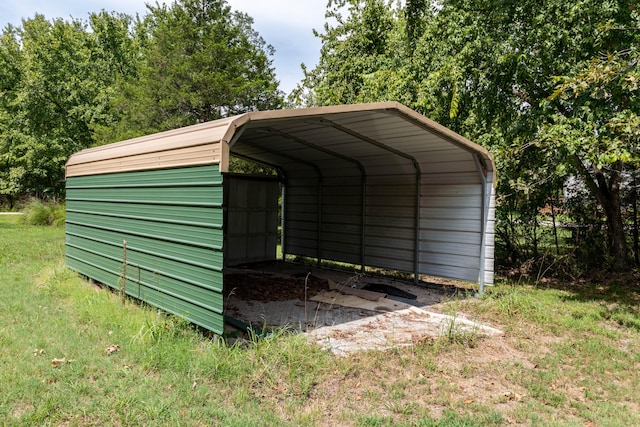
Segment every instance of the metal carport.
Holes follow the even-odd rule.
[[[86,275],[115,286],[121,241],[150,234],[152,238],[139,242],[139,259],[127,269],[127,281],[136,282],[135,271],[143,287],[143,269],[157,282],[146,292],[156,298],[150,302],[176,314],[193,313],[203,295],[221,292],[224,228],[221,202],[207,204],[207,191],[188,189],[200,199],[190,201],[187,191],[181,197],[166,190],[166,199],[136,200],[136,195],[122,199],[111,193],[124,181],[123,188],[136,188],[137,195],[146,194],[143,189],[175,185],[176,180],[186,179],[200,189],[210,188],[212,197],[222,200],[218,179],[228,172],[230,154],[276,167],[283,181],[283,253],[409,272],[415,276],[430,275],[475,282],[482,288],[493,283],[494,213],[495,164],[487,150],[396,102],[301,109],[253,112],[87,150],[74,154],[67,163],[68,265]],[[181,298],[179,264],[190,259],[177,253],[197,247],[205,252],[198,253],[198,272],[183,281],[198,289]],[[216,296],[218,302],[191,320],[219,333],[222,321],[206,322],[207,310],[217,316],[222,313],[222,299]],[[194,236],[191,242],[162,236],[172,232],[167,224],[178,224]],[[175,270],[161,274],[155,266],[166,248]],[[174,282],[169,298],[178,302],[164,303],[161,275]],[[186,229],[192,226],[212,230],[211,241],[199,241],[198,231]],[[100,256],[111,247],[110,268],[101,266]],[[200,209],[199,219],[190,225],[189,209]],[[144,299],[146,294],[132,287],[131,295]],[[216,276],[213,288],[207,282],[207,271]],[[207,208],[218,219],[207,225]],[[169,248],[165,242],[174,240],[178,246]],[[213,251],[209,262],[205,251]],[[121,229],[126,231],[123,236],[115,235]],[[92,237],[93,228],[101,238]],[[148,231],[138,232],[144,224]]]

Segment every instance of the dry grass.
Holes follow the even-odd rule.
[[[122,304],[118,296],[104,289],[95,289],[62,267],[63,231],[57,228],[26,226],[4,217],[0,222],[0,275],[4,284],[0,299],[0,417],[4,425],[225,425],[429,426],[530,425],[605,426],[640,425],[640,297],[635,276],[597,278],[588,283],[500,284],[482,299],[453,299],[439,306],[441,312],[463,314],[506,331],[503,337],[470,340],[443,338],[423,341],[412,347],[360,353],[339,358],[306,343],[302,336],[281,331],[268,339],[255,339],[247,345],[228,346],[217,337],[207,337],[184,322],[137,304]],[[67,361],[52,366],[53,358]]]

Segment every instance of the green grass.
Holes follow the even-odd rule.
[[[117,294],[88,284],[64,267],[64,228],[24,225],[17,216],[0,216],[0,425],[214,425],[233,426],[262,425],[431,426],[506,426],[516,422],[528,425],[640,425],[640,295],[632,285],[637,278],[619,282],[580,284],[499,284],[481,299],[451,300],[441,310],[482,320],[505,331],[505,337],[486,339],[451,329],[442,339],[424,341],[414,347],[356,354],[340,359],[306,343],[301,336],[279,330],[269,338],[228,346],[222,339],[205,335],[182,320],[130,301],[123,303]],[[118,344],[120,350],[108,354],[107,347]],[[53,359],[65,359],[53,367]]]

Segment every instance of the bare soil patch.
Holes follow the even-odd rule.
[[[260,302],[295,300],[301,300],[308,299],[316,295],[325,290],[329,290],[328,281],[300,271],[297,275],[289,275],[266,272],[254,271],[248,271],[245,273],[237,273],[225,274],[225,285],[224,294],[225,298],[236,297],[242,300],[250,300]]]

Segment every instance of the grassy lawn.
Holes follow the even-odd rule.
[[[487,339],[441,339],[425,341],[411,348],[362,353],[340,359],[305,343],[302,337],[282,332],[271,338],[229,347],[216,337],[206,337],[183,322],[143,306],[122,300],[114,293],[92,286],[64,268],[64,228],[24,226],[16,216],[0,216],[0,420],[3,425],[254,425],[439,426],[512,425],[623,426],[640,425],[640,296],[636,276],[583,283],[499,284],[481,300],[453,300],[437,307],[444,312],[462,314],[506,331],[503,337]]]

